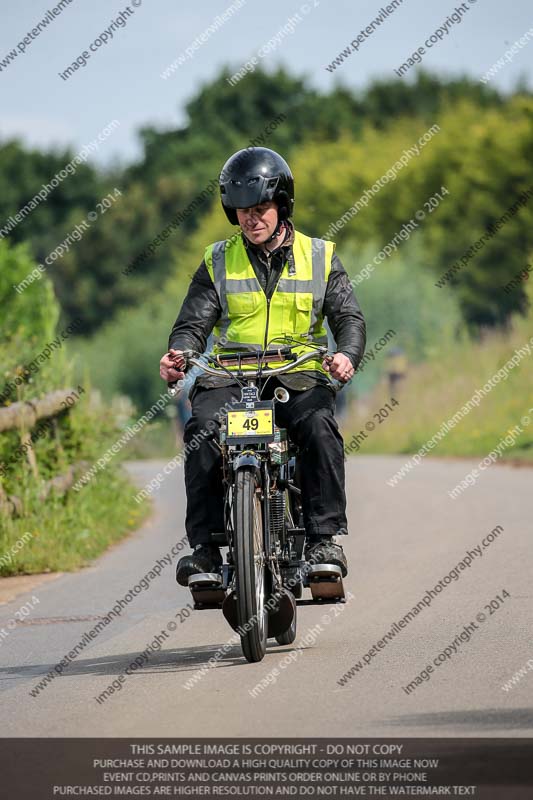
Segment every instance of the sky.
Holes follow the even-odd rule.
[[[69,145],[76,151],[99,134],[112,119],[121,123],[100,145],[93,159],[100,164],[129,163],[141,155],[137,131],[148,124],[164,130],[186,124],[184,105],[204,84],[214,79],[223,65],[230,66],[233,74],[254,56],[267,71],[281,64],[296,76],[306,76],[311,86],[326,91],[338,83],[360,90],[373,78],[389,78],[462,5],[461,22],[448,23],[441,40],[423,54],[423,68],[447,75],[466,74],[477,81],[530,29],[532,38],[513,54],[489,84],[508,92],[521,77],[533,88],[533,11],[530,0],[464,0],[403,0],[382,22],[332,74],[325,68],[351,43],[391,0],[303,0],[258,2],[254,0],[208,0],[186,4],[171,0],[90,1],[71,0],[36,36],[24,39],[59,1],[28,0],[4,9],[0,35],[0,142],[17,135],[28,145],[44,148]],[[204,42],[165,80],[160,75],[205,31]],[[65,80],[60,75],[86,50],[90,58]],[[90,45],[106,30],[108,39],[91,52]],[[6,63],[6,57],[14,49],[18,55]],[[401,80],[411,80],[413,68]]]

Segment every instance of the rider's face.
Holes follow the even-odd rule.
[[[266,201],[263,203],[253,207],[242,209],[238,208],[236,211],[239,224],[246,237],[254,244],[261,244],[267,240],[274,232],[276,228],[278,220],[277,204],[273,201]]]

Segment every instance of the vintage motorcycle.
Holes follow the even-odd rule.
[[[202,355],[190,350],[183,353],[188,366],[193,365],[212,375],[228,374],[241,385],[241,399],[221,415],[220,430],[211,434],[221,449],[223,470],[225,531],[213,536],[213,541],[228,548],[226,564],[217,573],[201,573],[190,576],[189,583],[195,609],[220,608],[232,628],[240,634],[243,655],[250,662],[260,662],[265,656],[268,637],[274,637],[280,645],[291,644],[296,636],[297,612],[296,599],[301,598],[304,586],[310,588],[313,600],[327,602],[345,602],[341,570],[337,565],[310,562],[304,559],[306,539],[298,480],[298,453],[286,430],[275,425],[274,403],[286,403],[290,395],[284,387],[276,387],[272,400],[261,400],[261,391],[269,377],[287,372],[308,360],[328,358],[327,347],[319,346],[297,357],[290,345],[266,350]],[[269,363],[289,361],[285,366],[269,369]]]

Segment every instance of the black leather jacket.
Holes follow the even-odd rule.
[[[334,253],[323,306],[323,312],[336,345],[336,350],[347,355],[355,370],[363,357],[366,341],[366,325],[348,276],[338,256]],[[201,353],[205,351],[208,338],[221,314],[221,310],[217,293],[203,259],[192,279],[189,289],[169,337],[169,348],[179,350],[192,349]],[[291,223],[285,223],[286,235],[282,244],[268,256],[259,248],[250,243],[243,234],[242,237],[255,273],[267,297],[271,296],[276,286],[294,239],[294,229]],[[306,389],[318,383],[332,384],[331,378],[326,374],[316,371],[301,371],[296,373],[278,376],[280,381],[289,388],[296,390]],[[228,385],[232,379],[205,375],[196,378],[197,385],[208,387]]]

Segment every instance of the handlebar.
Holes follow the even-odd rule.
[[[328,347],[320,346],[296,358],[290,346],[261,351],[250,351],[239,353],[218,354],[205,356],[210,360],[220,364],[222,368],[211,367],[200,360],[192,350],[183,351],[183,355],[188,363],[198,367],[207,373],[216,376],[232,374],[237,378],[250,377],[257,378],[259,374],[266,373],[267,377],[284,373],[305,362],[314,359],[318,356],[322,358],[333,358],[332,354],[328,354]],[[291,363],[284,366],[272,369],[263,367],[264,363],[289,359]],[[255,370],[248,370],[244,373],[241,367],[243,363],[257,363],[259,367]],[[173,397],[177,392],[176,386],[178,381],[168,382],[169,394]],[[236,365],[238,370],[231,370],[230,365]]]

